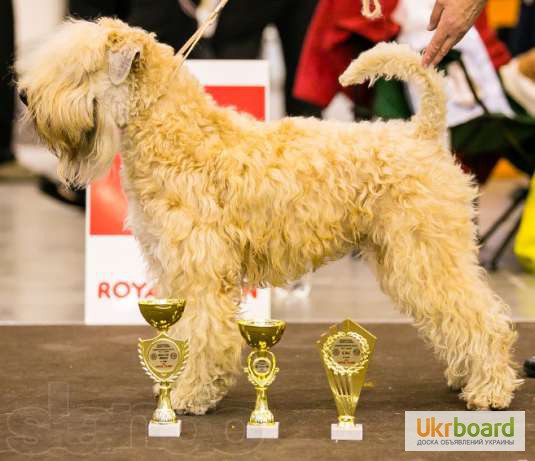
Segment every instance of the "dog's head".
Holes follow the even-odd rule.
[[[132,28],[118,20],[104,18],[96,22],[67,20],[54,35],[41,46],[26,60],[19,63],[17,67],[21,75],[18,85],[19,95],[28,108],[27,115],[33,122],[40,137],[59,158],[58,174],[69,185],[84,185],[106,172],[120,146],[120,129],[126,126],[132,110],[140,111],[159,96],[158,91],[144,91],[150,81],[154,89],[154,78],[162,78],[170,72],[169,63],[173,58],[172,48],[157,43],[153,35],[137,28]]]

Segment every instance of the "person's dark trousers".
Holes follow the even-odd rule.
[[[192,58],[198,57],[224,59],[257,59],[260,52],[262,33],[267,24],[273,23],[277,28],[281,37],[286,71],[285,93],[286,111],[290,115],[321,116],[321,109],[293,97],[292,92],[297,67],[306,32],[318,0],[264,0],[260,3],[249,0],[231,0],[224,9],[210,47],[204,42],[200,43],[192,54]],[[115,16],[125,20],[132,26],[138,26],[157,34],[158,40],[170,45],[177,51],[194,32],[197,26],[196,21],[184,13],[180,7],[178,0],[111,0],[70,0],[71,15],[87,19],[95,18],[99,16]]]
[[[132,26],[137,26],[156,34],[159,41],[167,44],[178,50],[195,31],[197,27],[196,21],[185,14],[179,6],[178,0],[70,0],[69,5],[70,14],[75,17],[89,20],[104,16],[115,17],[125,21]]]
[[[197,28],[197,21],[185,14],[179,5],[178,0],[131,0],[130,12],[127,22],[132,26],[138,26],[148,31],[156,33],[158,41],[171,45],[177,52],[194,32]]]
[[[131,0],[69,0],[69,14],[76,18],[88,20],[92,20],[102,16],[115,17],[124,20],[127,18],[130,12],[130,8]]]
[[[521,9],[518,23],[512,34],[510,42],[510,50],[514,56],[525,52],[535,47],[535,3],[531,2],[523,1]]]
[[[0,163],[4,163],[15,159],[11,148],[14,113],[15,92],[13,82],[12,68],[14,61],[14,26],[13,9],[11,0],[0,0]]]
[[[221,59],[257,59],[260,53],[262,34],[265,27],[269,24],[275,24],[281,39],[286,70],[285,93],[286,112],[290,115],[321,116],[321,111],[318,107],[294,98],[292,93],[298,62],[308,26],[315,10],[317,0],[264,0],[260,2],[248,0],[231,0],[222,12],[212,43],[213,50],[216,58]]]

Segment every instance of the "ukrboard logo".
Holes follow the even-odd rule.
[[[525,412],[521,411],[489,412],[437,411],[406,411],[405,416],[405,451],[525,451]]]

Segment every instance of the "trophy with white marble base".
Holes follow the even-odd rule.
[[[148,427],[148,437],[180,437],[181,431],[181,421],[177,417],[170,400],[170,392],[171,386],[184,370],[188,356],[188,342],[177,340],[168,335],[167,330],[180,319],[185,307],[185,301],[180,299],[149,299],[139,301],[139,308],[146,321],[152,326],[158,329],[159,333],[156,337],[146,340],[139,339],[138,352],[143,369],[155,382],[159,387],[158,403]]]
[[[338,411],[338,424],[331,424],[331,440],[362,440],[363,436],[362,424],[355,424],[355,413],[370,359],[373,353],[377,338],[361,326],[348,319],[337,325],[330,327],[328,331],[322,335],[318,343],[322,360]]]
[[[256,403],[247,425],[246,437],[250,439],[257,438],[267,438],[274,439],[279,437],[279,423],[275,422],[273,413],[269,410],[267,398],[267,390],[274,380],[279,370],[276,364],[275,356],[269,349],[279,342],[286,327],[286,322],[278,320],[264,320],[260,321],[248,320],[239,320],[238,325],[242,336],[253,350],[247,357],[247,366],[244,370],[249,380],[256,390]]]

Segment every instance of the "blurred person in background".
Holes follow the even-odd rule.
[[[316,107],[293,97],[292,90],[297,66],[307,29],[317,4],[317,0],[265,0],[258,2],[247,0],[231,0],[222,12],[214,32],[203,40],[192,54],[192,58],[221,59],[256,59],[260,58],[263,31],[268,25],[273,24],[277,29],[280,37],[286,71],[285,94],[286,112],[290,115],[308,115],[321,116],[321,111]],[[171,46],[177,51],[195,31],[198,24],[204,20],[203,12],[209,12],[218,4],[217,0],[70,0],[69,9],[72,16],[90,20],[102,16],[115,16],[134,26],[138,26],[157,34],[158,40]]]
[[[535,2],[532,0],[523,0],[521,7],[518,24],[512,33],[510,41],[510,48],[513,55],[515,56],[528,51],[533,48],[535,48]]]
[[[88,20],[93,20],[102,16],[116,17],[126,22],[132,26],[138,26],[148,31],[156,33],[159,41],[167,44],[178,50],[195,31],[197,27],[196,21],[183,12],[178,0],[69,0],[69,14],[77,18]]]
[[[12,67],[14,63],[15,45],[14,38],[14,25],[13,6],[11,0],[0,0],[0,181],[5,180],[30,179],[34,177],[32,173],[17,162],[12,146],[13,126],[15,111],[15,92],[13,84]]]
[[[517,25],[511,34],[510,45],[511,53],[516,56],[535,48],[535,2],[532,0],[523,0]],[[527,376],[535,379],[535,355],[524,361],[524,370]],[[529,194],[535,194],[533,187]],[[527,234],[528,230],[526,227],[523,232]],[[532,184],[535,184],[535,180],[532,180]],[[523,222],[523,227],[527,224]]]
[[[214,59],[258,59],[261,51],[262,37],[264,30],[268,25],[273,24],[277,29],[281,42],[286,74],[284,90],[286,113],[292,116],[312,116],[321,117],[321,111],[318,107],[294,97],[292,93],[297,67],[307,30],[317,5],[317,0],[265,0],[259,3],[249,0],[231,0],[223,11],[211,42]]]

